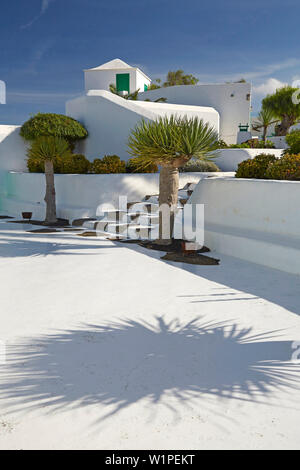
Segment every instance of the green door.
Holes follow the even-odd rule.
[[[130,91],[130,75],[129,73],[125,73],[123,74],[116,74],[116,84],[117,92],[126,91],[129,93]]]

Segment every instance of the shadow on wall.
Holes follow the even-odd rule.
[[[84,325],[83,329],[65,331],[28,340],[15,346],[10,346],[8,351],[7,378],[0,386],[1,396],[9,399],[10,409],[16,411],[33,410],[41,405],[42,400],[44,412],[62,411],[96,404],[100,405],[98,414],[93,411],[94,420],[99,422],[144,399],[151,402],[151,413],[156,413],[155,405],[161,404],[169,408],[175,417],[180,417],[180,405],[195,403],[203,411],[209,404],[209,396],[263,403],[277,389],[288,392],[292,389],[299,389],[299,365],[283,362],[290,360],[291,342],[274,340],[276,333],[272,332],[256,336],[251,334],[251,329],[239,329],[236,324],[208,322],[198,318],[184,325],[180,319],[169,323],[160,315],[151,322],[127,320],[97,325]]]
[[[27,171],[26,154],[28,146],[19,134],[20,130],[20,126],[10,126],[0,125],[0,170],[11,171]]]

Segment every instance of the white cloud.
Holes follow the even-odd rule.
[[[32,19],[31,21],[26,24],[21,26],[21,29],[27,29],[31,27],[39,18],[45,14],[49,7],[51,3],[55,1],[56,0],[42,0],[41,8],[39,14]]]
[[[253,87],[253,93],[257,95],[266,96],[267,94],[271,94],[275,92],[277,88],[278,89],[288,84],[283,82],[275,78],[269,78],[269,79],[259,85]]]
[[[213,82],[222,83],[232,81],[236,81],[242,78],[246,79],[248,81],[259,79],[265,77],[271,76],[277,72],[283,70],[299,66],[300,64],[300,59],[293,58],[289,58],[280,62],[255,67],[251,70],[241,70],[241,72],[229,74],[218,73],[216,74],[206,74],[194,72],[194,73],[203,83],[208,82]]]

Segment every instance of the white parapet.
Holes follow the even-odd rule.
[[[300,274],[300,220],[299,216],[300,182],[296,181],[278,181],[270,180],[238,179],[230,177],[204,179],[198,183],[189,202],[193,204],[204,204],[204,210],[205,244],[213,250],[260,264],[295,274]]]

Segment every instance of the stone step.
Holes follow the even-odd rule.
[[[131,213],[140,211],[142,212],[153,213],[157,212],[159,207],[158,204],[149,203],[145,202],[136,202],[132,203],[128,203],[128,212]]]
[[[148,203],[152,203],[157,204],[159,203],[159,199],[158,195],[153,195],[151,196],[147,196],[142,200]]]
[[[140,224],[147,225],[151,224],[151,225],[160,223],[159,222],[159,215],[157,214],[149,214],[145,215],[140,215],[137,219],[137,220]]]
[[[185,197],[183,198],[190,197],[192,195],[193,191],[194,190],[184,189],[183,189],[178,191],[178,197]]]
[[[184,187],[181,189],[186,190],[194,190],[197,184],[198,183],[186,183]]]
[[[126,234],[126,236],[128,232],[134,233],[132,234],[139,233],[148,234],[150,230],[154,229],[157,227],[154,225],[143,225],[139,224],[129,223],[118,224],[108,223],[104,231],[104,232],[108,232],[112,234]]]

